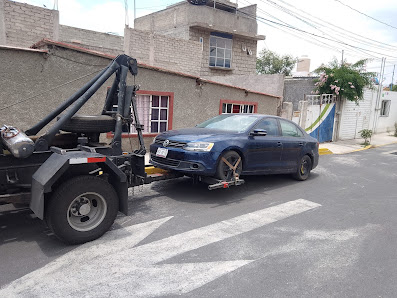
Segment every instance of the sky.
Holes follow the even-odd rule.
[[[392,80],[394,63],[397,65],[397,0],[381,0],[375,1],[361,0],[231,0],[238,3],[239,8],[253,4],[257,4],[258,28],[258,34],[265,35],[267,40],[258,42],[258,52],[265,48],[281,55],[290,55],[297,57],[308,56],[311,60],[311,67],[312,71],[322,64],[326,64],[335,58],[341,61],[343,55],[346,62],[353,63],[361,59],[371,59],[367,65],[367,71],[380,72],[381,58],[386,57],[385,79],[382,85],[389,85]],[[57,0],[60,13],[60,24],[103,32],[113,33],[123,35],[124,26],[126,22],[125,3],[128,7],[128,16],[127,23],[133,28],[134,10],[134,0]],[[136,0],[136,18],[165,8],[170,5],[181,1],[179,0]],[[52,9],[56,0],[17,0],[21,2]],[[397,69],[393,81],[397,82]]]

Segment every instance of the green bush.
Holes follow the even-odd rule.
[[[344,62],[341,66],[336,59],[327,66],[322,65],[314,71],[320,75],[315,84],[315,94],[334,94],[342,98],[358,103],[359,100],[363,99],[364,89],[366,87],[373,88],[373,79],[376,74],[372,72],[365,72],[365,66],[368,60],[361,60],[352,65]]]
[[[366,129],[364,129],[360,131],[359,132],[361,136],[364,140],[364,144],[362,145],[366,146],[370,144],[371,143],[367,140],[371,138],[372,134],[372,130]]]
[[[397,137],[397,122],[395,122],[394,127],[395,125],[395,129],[394,136]]]

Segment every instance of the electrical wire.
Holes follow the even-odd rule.
[[[367,46],[375,47],[379,49],[396,52],[397,46],[395,46],[375,40],[369,38],[347,30],[334,24],[329,22],[324,19],[320,19],[282,0],[278,0],[286,5],[290,6],[293,10],[293,11],[270,0],[259,0],[263,3],[270,5],[275,8],[280,10],[289,15],[293,17],[299,16],[303,18],[305,23],[308,23],[308,19],[309,20],[318,26],[327,28],[333,31],[339,32],[340,36]],[[303,16],[296,12],[299,11],[303,13]],[[311,24],[312,27],[318,28]],[[329,25],[323,25],[327,23]]]
[[[362,57],[362,54],[369,56],[374,59],[381,59],[371,54],[369,54],[360,49],[348,49],[350,50],[345,50],[350,53],[351,56]],[[334,47],[336,46],[328,44],[323,41],[320,41],[314,37],[310,37],[313,39],[314,39],[320,43],[328,46],[323,47],[337,52],[339,53],[342,51]],[[305,22],[318,30],[323,34],[327,34],[325,32],[319,29],[315,26],[305,21]],[[272,17],[275,19],[287,25],[289,25],[289,24],[273,16]],[[316,43],[311,42],[311,41],[304,38],[305,40],[314,44]],[[257,9],[263,12],[263,10],[259,8]],[[335,39],[339,42],[341,42],[341,40],[337,39]],[[270,16],[272,15],[265,13],[266,15]],[[317,44],[315,44],[318,46],[321,46]],[[301,20],[303,19],[298,18]],[[356,54],[351,54],[354,53]]]
[[[389,24],[377,19],[362,12],[344,3],[339,0],[333,0],[335,1],[346,7],[347,7],[352,10],[355,11],[360,14],[366,16],[366,17],[378,22],[385,25],[390,27],[394,29],[397,29],[397,27],[395,27]]]
[[[77,81],[94,74],[99,72],[97,70],[90,73],[80,77],[59,85],[47,90],[24,99],[20,100],[0,109],[0,111],[2,111],[19,104],[23,103],[32,99],[38,97],[47,93],[55,90],[72,83]]]
[[[106,65],[104,64],[92,64],[86,63],[79,61],[78,61],[68,58],[58,55],[57,55],[53,53],[51,53],[51,55],[65,60],[73,62],[79,64],[87,66],[97,67],[101,67],[103,68],[107,66],[107,63]]]
[[[354,49],[359,49],[364,51],[373,53],[388,57],[395,58],[397,58],[396,56],[393,56],[362,48],[363,47],[354,46],[349,44],[345,42],[340,41],[327,37],[321,36],[317,34],[309,32],[305,30],[300,29],[290,25],[287,25],[277,22],[258,16],[255,16],[257,20],[263,23],[268,24],[269,22],[275,25],[276,25],[289,28],[306,34],[330,41],[332,41],[350,47]],[[240,10],[240,13],[245,14],[252,17],[253,16]]]

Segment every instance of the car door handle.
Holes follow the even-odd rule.
[[[277,142],[277,146],[280,147],[282,146],[282,142]]]
[[[304,145],[302,141],[301,143],[300,141],[299,146],[303,146]]]

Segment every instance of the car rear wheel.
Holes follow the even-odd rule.
[[[312,163],[311,158],[307,155],[306,155],[302,157],[298,165],[297,172],[293,174],[293,176],[296,180],[303,181],[307,179],[310,175],[310,172],[312,168]]]
[[[236,174],[240,175],[242,171],[242,162],[241,157],[237,152],[233,151],[228,151],[224,153],[223,153],[220,158],[217,166],[216,177],[217,178],[221,180],[229,180],[233,178],[233,171],[228,164],[225,163],[222,159],[222,157],[228,161],[233,167],[236,166],[236,165],[238,161],[238,164],[235,170]]]

